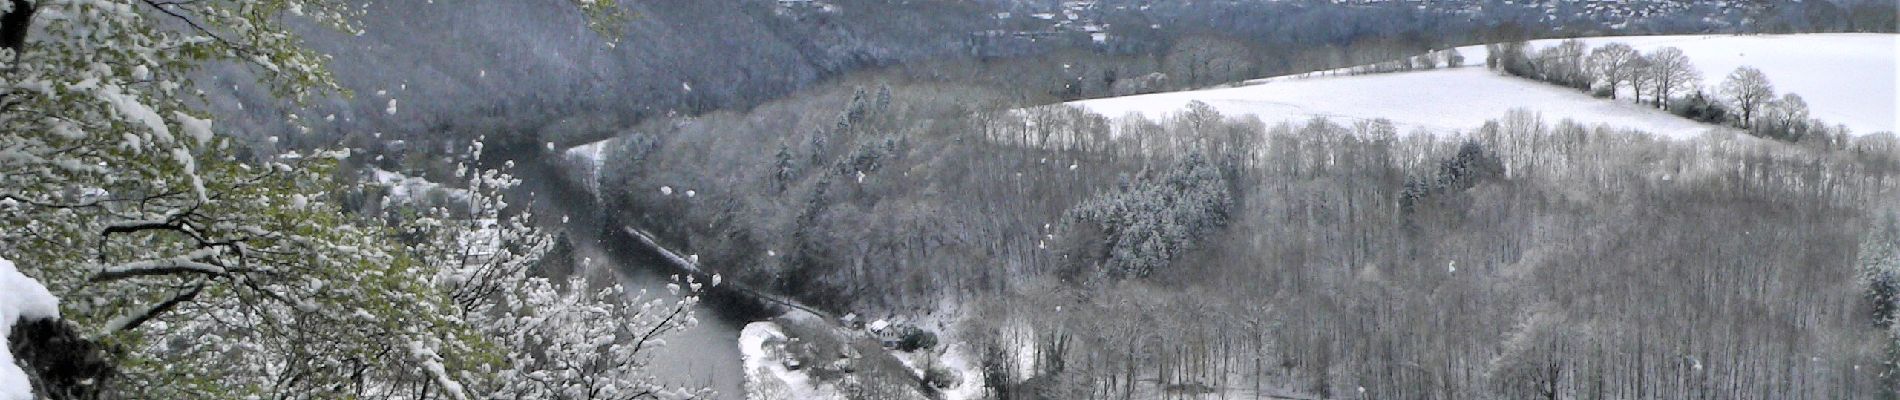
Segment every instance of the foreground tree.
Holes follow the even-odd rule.
[[[456,174],[468,179],[459,193],[462,201],[449,207],[398,208],[395,212],[411,214],[404,236],[419,238],[407,250],[427,266],[428,278],[454,302],[449,317],[469,328],[476,339],[456,338],[437,331],[436,339],[450,344],[459,341],[499,348],[498,360],[474,365],[470,374],[449,374],[447,369],[426,369],[442,389],[463,391],[450,397],[529,399],[584,399],[600,397],[639,399],[678,399],[710,396],[709,389],[669,385],[653,376],[649,369],[653,351],[665,346],[664,337],[697,324],[693,309],[705,284],[687,280],[669,285],[669,293],[630,293],[617,284],[597,285],[579,277],[587,271],[575,270],[573,278],[551,278],[534,273],[533,267],[543,263],[556,239],[532,225],[530,212],[503,212],[507,205],[502,194],[520,182],[502,171],[465,167]],[[480,161],[482,143],[472,143],[474,161]]]
[[[157,398],[483,398],[481,381],[519,379],[505,371],[540,368],[511,356],[536,342],[491,336],[500,323],[481,324],[481,317],[560,315],[566,308],[628,319],[632,313],[579,300],[549,301],[535,307],[497,308],[493,301],[548,299],[548,286],[513,273],[493,275],[504,291],[468,291],[467,261],[440,263],[427,252],[395,244],[393,229],[343,210],[335,196],[347,185],[332,171],[348,153],[316,151],[243,160],[208,118],[196,110],[187,71],[212,62],[251,65],[274,93],[294,102],[324,94],[338,87],[322,66],[326,57],[299,46],[288,25],[299,19],[350,32],[361,5],[338,1],[11,1],[0,4],[0,150],[0,242],[0,254],[30,267],[22,272],[41,281],[64,300],[57,329],[111,365],[84,377],[44,375],[41,368],[60,359],[24,359],[41,396]],[[538,398],[610,394],[629,397],[688,396],[695,390],[641,390],[652,385],[620,385],[542,395],[508,391],[503,397]],[[575,1],[606,31],[618,14],[612,1]],[[607,335],[544,356],[565,357],[612,348]],[[637,350],[585,356],[615,368],[641,368],[643,364],[623,361]],[[675,322],[692,301],[682,300],[668,314],[643,306],[629,309]],[[650,324],[642,339],[679,328],[679,322]],[[536,253],[496,257],[518,267]],[[524,374],[546,386],[548,374]]]

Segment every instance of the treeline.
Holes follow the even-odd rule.
[[[1455,48],[1440,50],[1432,50],[1422,54],[1370,64],[1349,67],[1342,70],[1320,71],[1315,73],[1332,74],[1344,73],[1350,75],[1361,75],[1436,69],[1440,67],[1451,68],[1461,67],[1466,60],[1462,53]]]
[[[1807,104],[1799,95],[1788,93],[1777,97],[1774,86],[1760,70],[1745,65],[1728,74],[1713,91],[1704,88],[1701,73],[1680,49],[1665,46],[1645,53],[1621,43],[1608,43],[1589,50],[1580,40],[1570,39],[1550,47],[1534,50],[1524,41],[1488,44],[1487,66],[1509,74],[1585,91],[1595,96],[1614,99],[1627,92],[1636,103],[1668,111],[1679,116],[1707,123],[1730,125],[1760,137],[1792,142],[1807,140],[1835,142],[1844,141],[1849,133],[1844,126],[1831,126],[1822,120],[1810,118]]]
[[[1031,104],[1209,86],[1249,79],[1377,63],[1455,46],[1526,39],[1617,34],[1892,31],[1892,4],[1878,1],[1751,4],[1734,10],[1694,7],[1617,26],[1581,9],[1550,20],[1537,5],[1488,4],[1475,10],[1420,9],[1402,2],[1359,4],[1320,2],[1099,2],[1091,14],[1106,36],[1102,43],[1082,30],[1057,35],[1003,34],[996,40],[981,39],[986,32],[1013,32],[1007,22],[992,18],[997,12],[1051,9],[1055,3],[1003,2],[834,0],[839,12],[784,12],[775,1],[750,0],[734,2],[621,1],[616,4],[633,16],[604,37],[576,30],[584,16],[540,0],[447,8],[421,3],[377,3],[365,10],[362,36],[338,34],[294,23],[311,47],[336,58],[327,63],[352,96],[315,99],[311,103],[288,106],[276,103],[242,66],[212,66],[202,70],[200,87],[215,99],[207,104],[261,153],[353,143],[407,140],[409,148],[443,152],[476,137],[536,145],[546,142],[569,145],[610,136],[622,127],[650,119],[748,109],[816,85],[866,73],[960,85],[976,83],[1006,90],[1014,102]]]
[[[1623,16],[1561,3],[1555,11],[1535,2],[1459,7],[1452,2],[1424,7],[1397,1],[1339,4],[1329,2],[1183,2],[1101,1],[1079,13],[1099,25],[1101,38],[1084,31],[1022,32],[972,40],[969,57],[949,57],[909,62],[882,69],[898,79],[927,79],[956,84],[978,83],[1007,90],[1015,97],[1036,103],[1127,95],[1226,84],[1254,78],[1372,65],[1371,69],[1389,71],[1445,65],[1451,48],[1466,45],[1536,39],[1596,36],[1713,33],[1894,32],[1893,4],[1877,1],[1774,2],[1726,5],[1691,3],[1655,15]],[[1005,2],[991,7],[1020,14],[1059,9],[1059,2]],[[999,32],[1040,28],[997,26]]]
[[[982,29],[989,15],[977,4],[949,1],[918,1],[900,6],[879,0],[831,0],[847,12],[797,16],[782,14],[775,0],[700,2],[624,0],[613,3],[629,17],[612,23],[604,36],[587,31],[585,15],[562,6],[563,0],[531,0],[445,7],[426,2],[383,2],[366,5],[359,36],[293,23],[312,49],[335,57],[326,63],[350,95],[314,99],[310,104],[280,104],[241,66],[212,65],[201,72],[201,88],[213,96],[209,106],[262,150],[329,146],[344,141],[368,142],[407,141],[410,148],[438,154],[481,136],[492,145],[557,143],[567,145],[608,137],[623,127],[648,119],[748,108],[846,73],[895,64],[958,56],[968,51],[962,33]]]
[[[1647,15],[1625,15],[1566,2],[1517,2],[1429,2],[1423,5],[1400,2],[1178,2],[1112,1],[1100,1],[1094,6],[1109,35],[1107,42],[1095,47],[1099,53],[1124,56],[1131,59],[1117,67],[1073,71],[1095,73],[1062,88],[1081,87],[1073,93],[1060,93],[1067,99],[1098,97],[1115,94],[1110,82],[1157,72],[1167,75],[1172,88],[1202,87],[1256,78],[1379,63],[1410,58],[1426,51],[1475,44],[1535,39],[1598,36],[1709,33],[1895,32],[1891,2],[1863,1],[1768,2],[1740,4],[1681,2],[1662,8],[1670,11]],[[1617,7],[1644,8],[1653,2],[1625,2]],[[1087,35],[1076,35],[1070,40],[1086,43]]]

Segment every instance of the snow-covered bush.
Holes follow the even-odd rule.
[[[897,330],[897,335],[898,339],[896,349],[900,351],[909,352],[933,348],[936,347],[939,341],[936,334],[913,325],[903,324],[893,328]]]
[[[934,364],[926,368],[924,379],[927,384],[934,388],[941,389],[950,389],[954,388],[961,382],[962,378],[959,373],[946,367],[941,365]]]
[[[491,349],[470,354],[488,359],[465,359],[462,374],[451,373],[455,356],[444,356],[442,365],[428,364],[425,369],[442,388],[458,388],[472,398],[544,399],[578,399],[606,394],[670,399],[708,397],[709,389],[667,385],[649,373],[652,352],[664,346],[666,336],[697,324],[693,311],[706,284],[686,278],[668,286],[669,293],[629,293],[619,284],[595,285],[579,277],[583,271],[569,271],[574,277],[555,281],[544,277],[549,271],[532,271],[555,246],[554,238],[532,224],[533,213],[509,211],[503,193],[521,182],[505,172],[465,166],[454,175],[465,178],[458,199],[466,202],[452,207],[395,208],[389,212],[411,214],[404,237],[418,238],[408,249],[432,271],[432,282],[452,299],[456,307],[450,314],[472,329],[472,339],[440,334],[436,339],[448,344],[460,340]],[[481,160],[483,144],[478,140],[469,146],[474,161]]]

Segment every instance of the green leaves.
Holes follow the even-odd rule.
[[[478,334],[446,286],[434,280],[463,259],[432,260],[397,241],[392,228],[344,209],[337,196],[350,181],[335,172],[342,154],[322,151],[242,158],[217,125],[196,110],[205,100],[190,92],[192,70],[218,62],[246,65],[257,71],[275,96],[299,103],[340,90],[325,65],[331,57],[306,49],[290,25],[301,21],[360,34],[353,20],[372,9],[360,2],[323,0],[49,0],[6,4],[36,6],[29,34],[12,56],[0,57],[0,254],[35,267],[24,272],[44,282],[64,300],[63,316],[118,351],[119,378],[101,385],[132,398],[332,398],[410,393],[433,383],[415,375],[433,364],[472,378],[505,359],[489,337]],[[600,28],[624,25],[622,9],[612,1],[575,0]],[[515,266],[539,256],[530,249],[501,257]],[[503,238],[512,245],[534,247],[536,233]],[[450,236],[443,248],[468,245]]]
[[[569,0],[579,8],[587,18],[589,27],[608,41],[610,47],[619,41],[624,34],[625,25],[635,17],[632,13],[624,9],[614,0]]]

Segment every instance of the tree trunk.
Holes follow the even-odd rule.
[[[95,398],[101,388],[106,387],[116,373],[114,362],[109,360],[104,346],[86,338],[71,324],[64,321],[49,319],[19,320],[9,332],[0,332],[8,335],[12,351],[41,398],[54,399],[80,399]]]
[[[30,27],[33,15],[36,11],[36,4],[30,0],[9,0],[12,6],[12,10],[0,16],[0,48],[11,49],[17,54],[23,51],[24,42]]]

